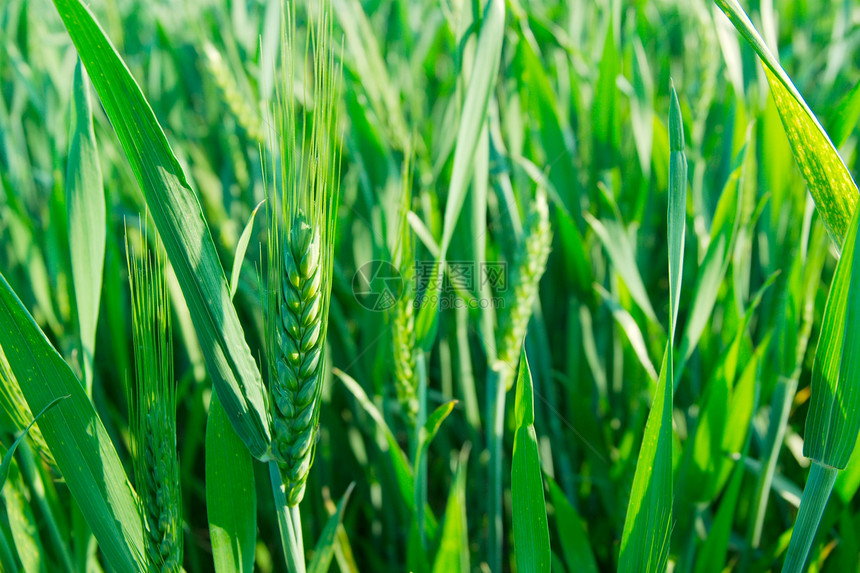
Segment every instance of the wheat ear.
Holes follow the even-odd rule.
[[[552,234],[547,203],[545,193],[539,191],[534,202],[524,229],[523,241],[515,256],[508,284],[508,293],[505,300],[506,312],[501,322],[497,343],[499,372],[506,372],[503,376],[509,389],[512,384],[520,355],[520,350],[538,293],[539,282],[544,273],[551,248]]]
[[[173,374],[172,336],[167,282],[165,277],[163,256],[158,249],[154,255],[144,246],[140,255],[132,255],[127,240],[127,251],[132,307],[132,317],[136,376],[129,388],[128,399],[135,479],[139,498],[139,508],[144,528],[145,544],[148,562],[157,571],[174,573],[181,570],[182,562],[181,497],[179,467],[176,443],[176,390]]]
[[[337,121],[336,89],[340,76],[330,44],[333,31],[330,4],[323,10],[310,39],[313,49],[313,81],[303,99],[296,96],[292,77],[295,18],[292,5],[285,13],[284,68],[274,112],[274,124],[278,139],[272,145],[280,159],[272,158],[275,190],[267,193],[267,209],[269,229],[267,343],[269,353],[273,451],[280,470],[287,504],[296,507],[304,496],[307,479],[314,457],[325,362],[324,352],[332,279],[332,267],[340,173],[339,150],[334,131]],[[312,122],[305,109],[301,129],[297,129],[296,99],[312,101]]]

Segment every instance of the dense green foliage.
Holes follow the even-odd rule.
[[[562,571],[762,571],[856,571],[860,560],[860,374],[856,186],[860,165],[860,10],[854,1],[514,0],[343,0],[298,2],[288,21],[279,0],[3,0],[0,4],[0,381],[0,571],[133,571],[155,566],[154,550],[196,571]],[[160,486],[134,465],[142,430],[152,421],[175,446],[179,468],[152,466],[151,476],[172,475],[170,539],[184,548],[154,545]],[[163,252],[167,271],[158,286],[130,293],[126,250],[130,238]],[[159,317],[158,352],[135,343],[133,314],[157,295],[170,314]],[[149,408],[130,412],[127,400],[149,359],[165,374]]]

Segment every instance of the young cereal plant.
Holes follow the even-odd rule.
[[[176,386],[173,374],[173,345],[168,289],[165,274],[165,258],[157,246],[152,251],[145,243],[140,253],[132,253],[131,245],[127,241],[127,255],[132,307],[132,318],[136,375],[128,391],[128,399],[135,479],[139,496],[139,509],[144,531],[147,563],[161,573],[173,573],[181,570],[183,554],[180,479],[176,440]]]
[[[294,83],[295,9],[293,4],[284,9],[282,79],[273,116],[277,140],[273,144],[278,160],[273,159],[274,189],[268,192],[268,284],[267,343],[269,359],[273,451],[281,483],[277,485],[275,471],[271,472],[276,499],[283,500],[289,510],[278,508],[290,570],[304,571],[304,563],[298,506],[304,496],[307,479],[314,457],[325,363],[325,346],[332,281],[332,270],[339,188],[339,152],[335,132],[338,118],[336,96],[340,77],[331,40],[333,34],[330,4],[320,1],[318,19],[309,39],[313,55],[311,87],[305,84],[306,93],[298,94]],[[300,95],[304,101],[312,101],[310,112],[304,107],[300,119],[295,108]]]

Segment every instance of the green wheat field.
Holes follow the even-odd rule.
[[[845,0],[1,0],[0,22],[0,571],[10,573],[190,572],[339,573],[860,572],[860,264],[858,246],[860,140],[860,3]]]

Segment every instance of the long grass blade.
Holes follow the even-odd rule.
[[[819,212],[837,248],[841,248],[858,198],[858,189],[842,159],[824,129],[770,49],[757,31],[737,0],[714,0],[720,9],[728,16],[734,26],[753,48],[763,63],[773,96],[797,163],[808,185]]]
[[[12,371],[19,383],[31,410],[40,411],[58,397],[71,396],[39,419],[39,427],[73,496],[81,509],[108,563],[117,570],[126,571],[144,570],[143,549],[143,535],[134,493],[111,441],[83,388],[61,356],[57,353],[0,274],[0,346],[4,349]]]
[[[467,517],[466,512],[467,503],[466,494],[466,473],[469,450],[467,445],[460,453],[454,479],[449,494],[437,552],[433,562],[432,573],[468,573],[470,569],[470,558]]]
[[[237,433],[255,457],[266,460],[270,455],[270,437],[266,402],[260,374],[252,357],[232,303],[227,281],[197,197],[188,185],[184,173],[140,88],[88,8],[79,0],[56,0],[55,5],[81,57],[145,197],[151,214],[184,294],[206,361],[207,367],[226,412]]]
[[[534,399],[534,391],[531,374],[524,346],[522,347],[519,371],[516,387],[515,412],[516,424],[512,458],[511,488],[512,500],[512,516],[515,552],[518,571],[529,572],[550,572],[550,543],[543,483],[535,428]]]
[[[217,573],[252,572],[254,567],[256,536],[256,492],[252,459],[248,451],[231,426],[217,396],[213,392],[210,404],[205,439],[206,456],[205,461],[206,507],[215,569]]]
[[[433,276],[440,276],[444,272],[447,254],[458,218],[466,198],[474,157],[487,116],[487,112],[498,73],[504,36],[505,22],[505,2],[501,0],[489,0],[480,29],[475,56],[475,62],[466,92],[457,137],[451,178],[445,210],[439,257]],[[416,332],[419,343],[423,346],[435,336],[435,327],[439,310],[438,291],[442,286],[442,280],[436,280],[433,285],[437,290],[433,293],[426,293],[416,320]]]
[[[72,271],[82,351],[82,367],[88,394],[92,395],[93,368],[96,328],[98,318],[105,250],[106,211],[101,169],[92,124],[92,110],[87,76],[79,59],[76,65],[73,85],[71,139],[66,178],[66,194]]]
[[[585,522],[576,510],[570,503],[562,490],[555,482],[548,478],[550,496],[554,511],[555,521],[563,557],[569,571],[585,573],[597,573],[598,569],[592,548],[589,540]]]
[[[39,418],[61,401],[71,396],[66,395],[64,396],[59,396],[48,403],[16,439],[12,443],[2,458],[2,462],[0,462],[0,492],[2,490],[7,478],[14,454],[19,445]]]
[[[668,562],[670,543],[673,496],[672,448],[673,372],[674,353],[673,346],[676,331],[681,282],[686,215],[687,173],[686,158],[684,154],[684,131],[678,99],[673,85],[669,121],[670,150],[668,224],[670,320],[669,336],[654,400],[649,414],[637,463],[623,531],[619,559],[619,571],[665,571]]]
[[[352,482],[349,486],[338,504],[335,512],[329,519],[325,526],[315,547],[313,558],[308,566],[308,573],[327,573],[335,551],[336,536],[342,522],[345,509],[356,482]]]
[[[860,211],[855,211],[846,234],[842,252],[828,297],[812,374],[810,406],[805,427],[803,453],[814,462],[805,488],[783,571],[802,571],[823,513],[839,471],[846,468],[854,450],[860,430],[860,386],[857,382],[860,371],[860,331],[855,327],[860,321],[860,261],[856,249]]]

